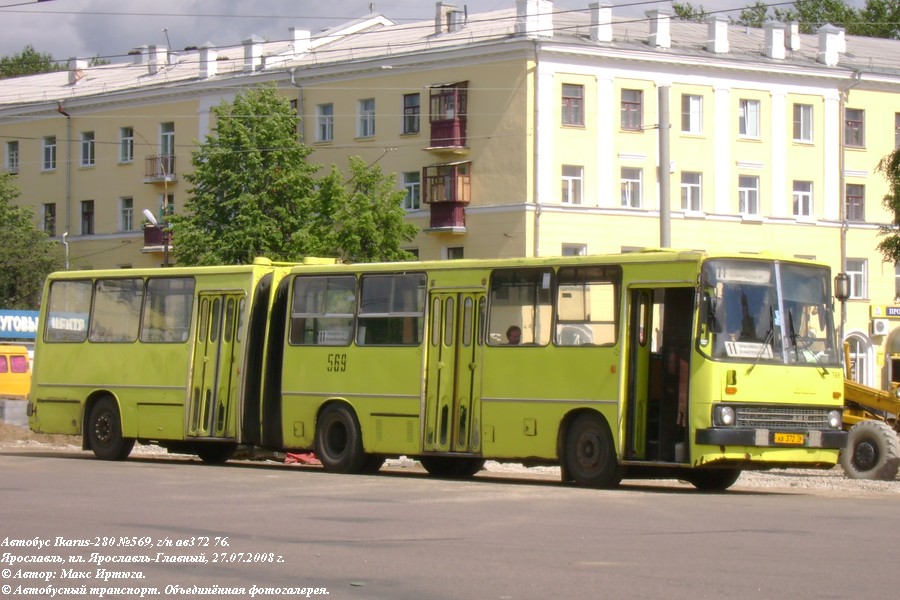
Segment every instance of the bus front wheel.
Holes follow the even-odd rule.
[[[123,438],[120,414],[116,403],[111,397],[104,397],[97,401],[91,410],[88,425],[87,434],[90,447],[97,457],[104,460],[124,460],[130,454],[135,442],[134,438]]]
[[[360,473],[366,465],[367,457],[363,450],[360,425],[353,411],[344,404],[333,404],[326,407],[318,417],[315,447],[316,456],[321,462],[326,471],[337,473]]]
[[[710,468],[692,470],[684,478],[696,488],[701,491],[714,492],[725,491],[735,483],[741,474],[741,469],[735,468]]]
[[[621,479],[611,431],[605,420],[600,415],[584,413],[576,417],[567,430],[565,441],[565,470],[570,478],[577,484],[592,487],[607,488],[617,486]]]

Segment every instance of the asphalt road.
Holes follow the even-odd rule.
[[[182,458],[140,457],[119,463],[102,462],[83,452],[0,451],[0,586],[0,598],[17,598],[16,590],[48,592],[84,585],[85,594],[56,595],[68,598],[137,598],[143,588],[155,588],[159,598],[251,597],[253,586],[270,589],[255,598],[303,597],[296,592],[319,598],[439,599],[668,598],[678,599],[817,598],[884,598],[896,596],[900,511],[896,494],[865,494],[738,488],[723,494],[702,494],[686,486],[631,483],[611,491],[570,488],[550,478],[526,480],[497,475],[464,482],[431,479],[419,472],[385,472],[375,476],[332,476],[315,467],[252,463],[211,466]],[[19,562],[36,557],[59,557],[62,563]],[[228,588],[244,588],[244,595],[221,595]],[[138,556],[153,562],[112,562]],[[174,559],[206,563],[160,562]]]

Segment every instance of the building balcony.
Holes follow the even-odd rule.
[[[157,183],[161,182],[165,183],[177,181],[175,165],[176,166],[175,160],[177,158],[173,155],[155,155],[145,158],[145,170],[144,183]]]
[[[430,206],[430,223],[427,232],[448,233],[466,233],[465,208],[470,201],[471,191],[470,162],[465,162],[444,164],[426,166],[423,171],[424,188],[423,201]]]
[[[451,152],[459,154],[468,152],[466,136],[466,130],[467,124],[465,116],[447,120],[434,120],[430,122],[431,131],[430,144],[427,150],[434,152]]]
[[[156,225],[145,223],[143,226],[144,241],[142,249],[142,253],[164,253],[166,256],[171,250],[171,235],[169,231]]]

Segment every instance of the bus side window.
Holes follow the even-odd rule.
[[[553,271],[547,268],[496,269],[491,276],[489,327],[487,340],[489,345],[509,345],[505,334],[513,325],[521,330],[520,345],[546,345],[550,342],[552,330],[552,301]]]
[[[617,339],[618,327],[617,320],[621,273],[621,267],[592,266],[590,267],[564,267],[560,269],[558,278],[556,328],[556,344],[560,346],[601,345],[614,345]]]
[[[356,343],[360,345],[419,345],[422,341],[425,306],[425,292],[426,276],[422,273],[403,273],[405,274],[366,275],[361,278],[359,321]]]
[[[350,276],[298,277],[294,280],[290,327],[290,343],[294,345],[311,345],[346,346],[351,342],[353,333],[354,315],[356,308],[356,277]]]

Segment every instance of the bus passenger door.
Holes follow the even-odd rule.
[[[652,309],[653,290],[631,290],[629,298],[630,305],[628,329],[628,395],[626,415],[626,456],[630,459],[646,459],[646,437],[649,402],[649,391],[651,378],[651,352],[653,319]]]
[[[201,293],[198,299],[198,326],[196,332],[189,412],[189,435],[201,437],[234,437],[235,422],[230,418],[238,388],[239,353],[237,349],[241,311],[244,299],[242,294],[216,293]]]
[[[424,450],[430,452],[449,452],[472,453],[480,452],[480,356],[482,348],[482,327],[485,296],[482,292],[432,292],[430,296],[430,321],[427,358]]]

